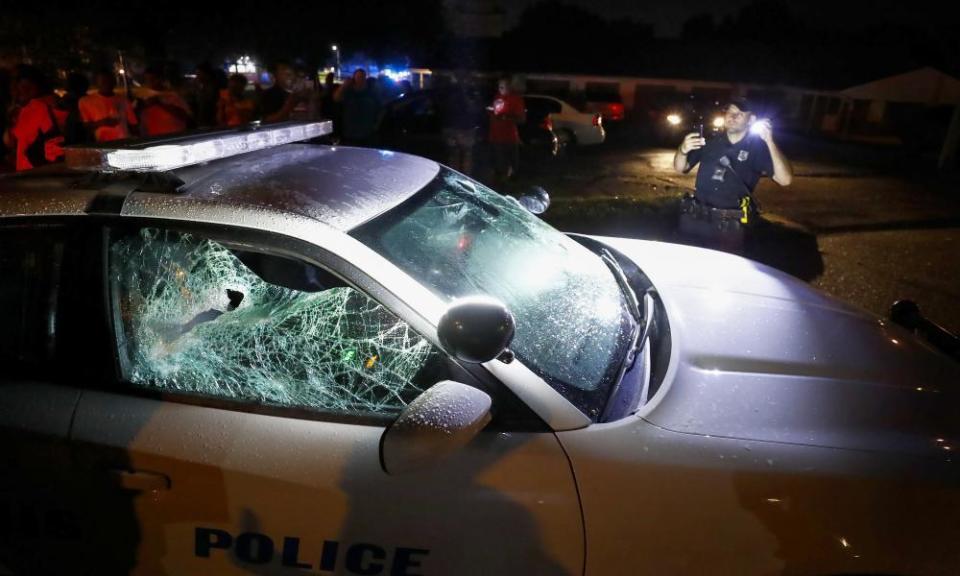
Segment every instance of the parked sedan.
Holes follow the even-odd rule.
[[[261,129],[67,149],[67,164],[0,178],[0,434],[4,451],[0,464],[0,566],[12,574],[261,574],[524,575],[837,574],[948,575],[960,574],[960,473],[954,452],[960,445],[960,365],[898,325],[836,301],[796,279],[737,256],[658,242],[564,234],[524,209],[520,203],[427,159],[381,150],[297,143],[330,130],[326,125],[275,124]]]
[[[576,108],[571,104],[553,96],[545,95],[524,95],[528,111],[535,110],[543,114],[549,114],[552,120],[553,128],[562,146],[590,146],[603,143],[606,137],[601,114],[584,112]]]

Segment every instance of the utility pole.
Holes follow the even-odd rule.
[[[330,49],[335,53],[336,59],[336,69],[335,76],[338,80],[342,78],[341,67],[341,58],[340,54],[341,52],[339,44],[333,44]]]
[[[133,100],[133,96],[131,92],[127,78],[127,73],[123,56],[122,51],[118,50],[118,68],[117,72],[120,74],[121,85],[124,92],[124,97],[126,106],[132,106]],[[128,124],[128,116],[126,110],[120,110],[121,122],[125,131],[129,136],[131,127]]]

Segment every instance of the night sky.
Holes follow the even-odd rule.
[[[307,3],[276,1],[267,10],[259,0],[236,0],[229,6],[169,0],[161,10],[133,11],[124,0],[93,0],[49,12],[42,4],[20,3],[6,7],[0,26],[0,55],[30,54],[35,60],[66,68],[76,67],[79,56],[87,67],[113,59],[120,48],[143,61],[177,60],[189,66],[201,61],[224,62],[241,54],[253,54],[260,61],[301,60],[310,64],[329,64],[331,42],[383,62],[405,61],[436,68],[457,65],[487,69],[639,75],[797,84],[826,88],[844,86],[929,65],[960,76],[960,37],[948,2],[889,0],[726,0],[552,0],[529,18],[522,18],[539,0],[498,0],[506,13],[508,30],[502,38],[475,44],[445,34],[441,0],[380,1],[376,0],[329,0]],[[706,14],[714,21],[695,21],[689,19]]]
[[[846,28],[854,29],[867,27],[880,23],[905,23],[919,27],[935,24],[951,18],[956,10],[949,8],[951,2],[887,0],[804,0],[788,2],[789,9],[799,17],[815,26],[829,29]],[[725,16],[734,16],[739,9],[749,4],[754,0],[565,0],[565,2],[595,12],[607,19],[630,18],[654,24],[656,36],[673,37],[680,35],[683,22],[692,16],[704,13],[712,14],[718,22]],[[507,13],[508,21],[514,24],[524,9],[540,0],[513,0],[501,3]]]
[[[721,3],[714,0],[695,0],[646,2],[634,0],[567,0],[567,3],[579,6],[612,20],[623,18],[628,18],[647,22],[655,25],[655,33],[659,36],[671,37],[679,35],[683,22],[691,16],[705,12],[713,14],[719,19],[726,15],[732,15],[744,5],[748,4],[751,0],[729,0]],[[515,23],[525,9],[538,0],[515,0],[502,3],[506,11],[509,25]]]

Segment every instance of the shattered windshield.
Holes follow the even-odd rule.
[[[503,196],[444,168],[433,182],[407,202],[350,233],[446,300],[480,294],[498,298],[507,305],[516,317],[516,337],[510,348],[521,360],[594,420],[606,401],[609,389],[629,344],[630,320],[620,288],[601,258],[526,211],[514,199]]]
[[[125,379],[134,385],[166,391],[352,415],[392,415],[398,412],[424,389],[443,378],[442,353],[378,303],[319,268],[280,257],[233,250],[220,243],[186,234],[147,228],[134,233],[118,233],[111,235],[110,260],[111,285],[120,353]]]

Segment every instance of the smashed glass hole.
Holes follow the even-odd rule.
[[[110,267],[113,297],[119,318],[117,328],[126,379],[134,385],[167,391],[218,397],[249,402],[351,414],[395,414],[433,382],[430,367],[439,362],[439,353],[423,338],[380,304],[319,268],[279,257],[235,251],[219,243],[187,234],[144,228],[135,234],[115,236],[110,243]]]

